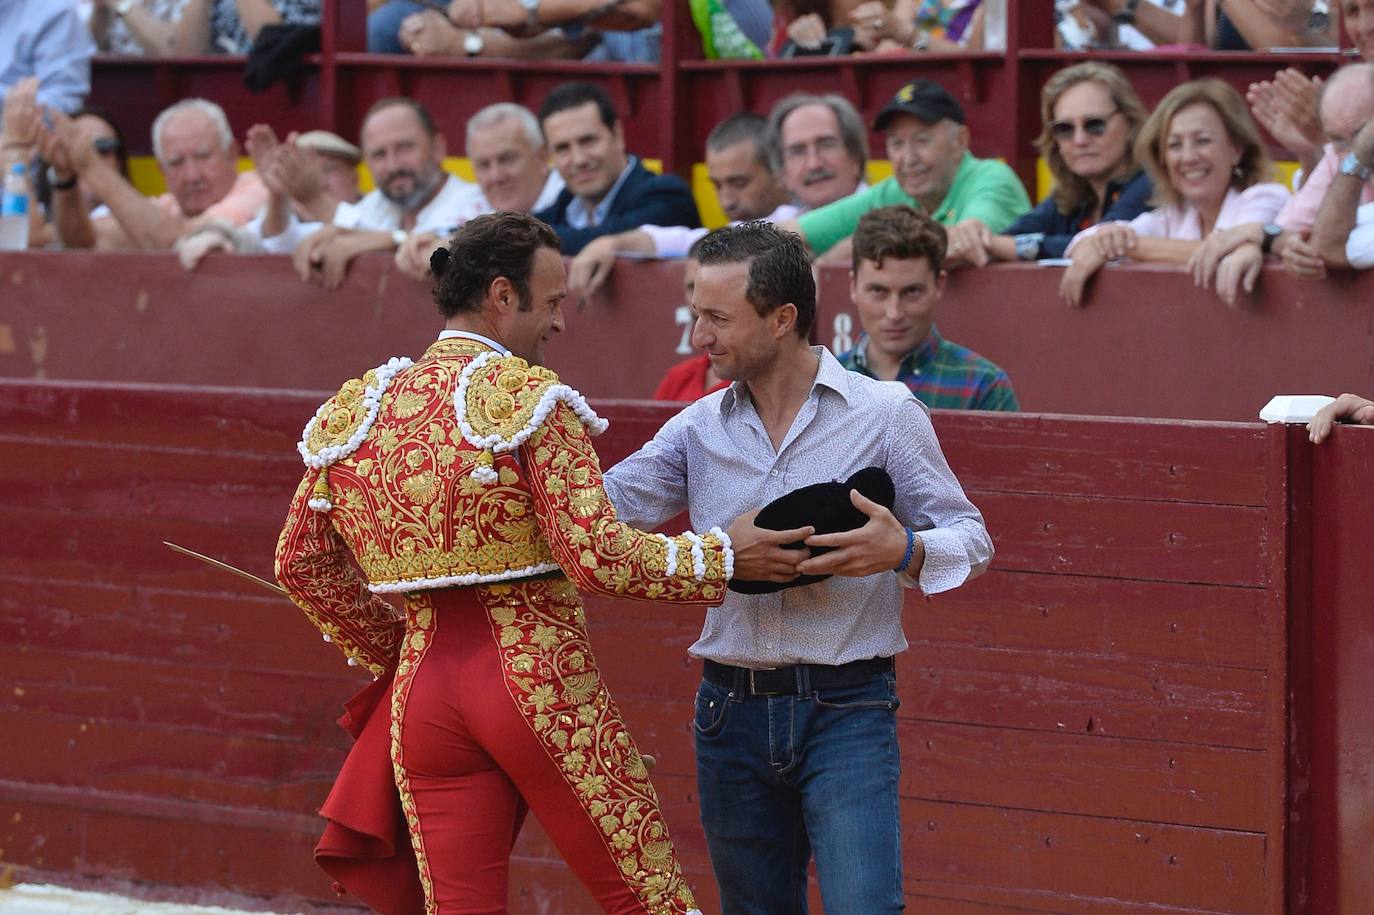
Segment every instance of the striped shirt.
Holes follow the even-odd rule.
[[[905,384],[916,397],[932,409],[962,409],[1016,411],[1019,407],[1012,385],[1005,371],[990,361],[965,347],[945,340],[933,326],[924,343],[906,356],[901,363],[896,380]],[[869,366],[867,355],[868,335],[860,337],[855,347],[839,356],[838,361],[847,368],[873,378],[877,377]]]

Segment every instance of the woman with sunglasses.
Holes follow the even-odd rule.
[[[1272,221],[1290,195],[1285,186],[1264,180],[1272,173],[1268,155],[1242,96],[1231,86],[1213,77],[1184,83],[1168,93],[1144,125],[1135,143],[1136,155],[1154,182],[1156,208],[1130,221],[1101,223],[1078,234],[1067,249],[1072,261],[1061,282],[1061,294],[1071,305],[1081,305],[1087,280],[1109,260],[1127,258],[1138,261],[1189,265],[1205,239],[1215,232],[1245,226],[1263,240],[1261,244],[1245,243],[1218,260],[1210,270],[1193,269],[1198,286],[1205,288],[1215,282],[1219,296],[1232,305],[1240,288],[1252,291],[1269,246],[1279,233]]]
[[[1135,160],[1132,144],[1148,113],[1122,71],[1107,62],[1089,61],[1060,70],[1046,83],[1041,94],[1042,131],[1035,141],[1054,178],[1053,192],[1035,208],[1021,216],[1001,235],[986,233],[973,241],[965,240],[950,250],[950,262],[982,266],[990,260],[1033,260],[1062,257],[1074,234],[1103,220],[1130,220],[1146,210],[1152,190],[1150,182]]]

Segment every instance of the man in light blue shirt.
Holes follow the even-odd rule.
[[[891,511],[854,492],[850,499],[870,520],[858,530],[807,537],[808,547],[834,547],[833,551],[803,559],[804,551],[773,548],[779,566],[791,555],[797,573],[833,578],[769,593],[731,593],[711,610],[691,654],[704,660],[695,708],[698,788],[703,823],[725,913],[791,911],[806,898],[806,865],[814,851],[826,915],[892,915],[902,909],[894,655],[908,647],[900,625],[904,587],[931,594],[957,587],[985,570],[993,552],[986,528],[944,460],[925,409],[905,388],[845,370],[826,349],[806,344],[815,316],[815,283],[801,238],[767,223],[753,222],[720,230],[702,242],[693,301],[693,344],[706,352],[717,375],[734,383],[671,418],[649,444],[606,472],[604,484],[621,520],[649,530],[687,509],[695,526],[719,524],[799,488],[848,477],[864,467],[879,466],[891,476],[897,494]]]
[[[38,99],[40,104],[71,112],[81,105],[90,88],[90,60],[96,49],[93,39],[78,14],[76,0],[0,0],[0,111],[10,89],[22,79],[35,75],[40,81]]]

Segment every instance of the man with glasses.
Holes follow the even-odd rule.
[[[950,252],[953,257],[985,231],[1002,232],[1016,217],[1030,209],[1030,201],[1020,180],[1004,162],[973,157],[969,150],[970,136],[961,104],[942,87],[930,80],[919,80],[902,87],[878,115],[874,127],[884,133],[893,176],[865,190],[805,214],[782,227],[798,232],[818,256],[836,249],[831,257],[840,263],[848,259],[847,246],[837,247],[852,235],[862,214],[882,206],[904,204],[924,210],[949,230]]]
[[[796,204],[805,211],[823,207],[865,188],[864,175],[869,153],[866,128],[857,110],[844,98],[836,94],[816,95],[797,93],[780,100],[769,113],[768,124],[772,164]]]
[[[795,93],[777,102],[766,121],[755,113],[739,113],[717,124],[706,140],[706,166],[724,211],[732,223],[761,219],[777,222],[790,220],[815,207],[824,206],[866,187],[863,178],[868,157],[867,132],[858,111],[842,96]],[[603,285],[621,252],[674,259],[688,256],[689,248],[707,234],[704,228],[646,226],[591,242],[573,261],[569,274],[570,291],[585,302]]]

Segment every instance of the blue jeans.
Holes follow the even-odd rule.
[[[402,54],[407,53],[398,41],[399,29],[403,20],[410,15],[424,10],[428,7],[411,0],[390,0],[367,16],[367,50],[371,53]]]
[[[898,779],[900,767],[895,714],[898,704],[893,673],[878,674],[858,686],[816,691],[803,681],[796,696],[742,696],[704,679],[695,702],[695,733],[701,815],[715,875],[720,888],[723,915],[804,915],[807,911],[806,864],[814,851],[825,915],[885,915],[903,910]]]

